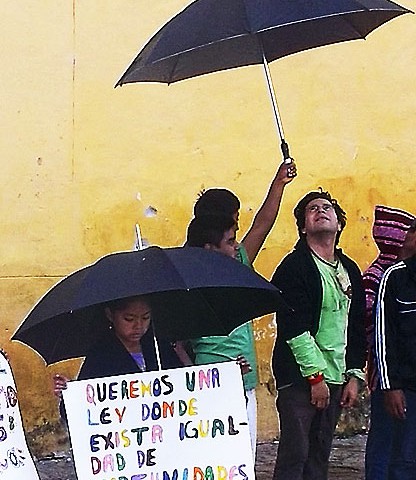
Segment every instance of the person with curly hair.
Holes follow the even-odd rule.
[[[284,258],[275,271],[271,282],[281,291],[288,307],[277,312],[277,336],[272,359],[272,366],[278,389],[277,406],[280,422],[280,438],[273,480],[326,480],[328,475],[328,465],[334,431],[342,408],[354,406],[359,390],[359,380],[364,379],[365,353],[365,338],[364,321],[365,299],[359,267],[337,247],[340,236],[346,225],[346,214],[336,200],[327,192],[320,190],[307,193],[295,207],[294,214],[300,238],[293,251]]]

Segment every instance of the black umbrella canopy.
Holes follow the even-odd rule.
[[[196,0],[161,28],[143,48],[119,80],[116,86],[136,82],[157,82],[170,83],[205,74],[247,65],[263,64],[284,162],[289,164],[292,160],[285,137],[270,73],[268,63],[276,59],[305,50],[350,40],[363,39],[373,30],[394,18],[411,11],[389,0]]]
[[[283,303],[277,289],[262,277],[237,261],[224,255],[199,248],[186,247],[166,249],[152,247],[140,251],[115,253],[105,256],[93,264],[73,273],[58,283],[39,300],[12,337],[26,344],[38,352],[48,364],[85,355],[90,347],[104,332],[108,325],[103,314],[103,305],[113,300],[139,295],[146,295],[152,307],[152,320],[156,336],[174,340],[193,338],[208,335],[227,335],[235,328],[249,320],[274,311]]]
[[[263,54],[267,62],[304,50],[350,40],[363,39],[373,30],[394,18],[411,11],[389,0],[203,0],[196,0],[162,27],[144,47],[120,79],[116,85],[135,82],[158,82],[171,83],[195,76],[236,67],[263,63]]]

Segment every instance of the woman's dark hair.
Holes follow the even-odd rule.
[[[117,299],[106,303],[105,307],[109,308],[111,312],[122,310],[128,306],[131,302],[138,300],[142,301],[146,303],[150,306],[150,303],[148,298],[144,295],[136,295],[138,296],[133,296],[122,298]]]
[[[294,210],[294,215],[296,219],[296,224],[298,229],[299,237],[304,239],[305,235],[303,231],[305,224],[305,216],[306,206],[313,200],[320,198],[328,200],[332,204],[338,220],[340,224],[340,230],[336,236],[336,244],[338,244],[339,239],[342,232],[346,225],[346,213],[341,207],[338,203],[336,199],[331,197],[330,192],[324,191],[320,186],[318,191],[312,191],[307,194],[299,201]]]
[[[225,232],[236,226],[235,220],[231,216],[223,215],[202,215],[204,216],[194,217],[190,223],[187,230],[187,241],[186,245],[190,247],[203,247],[207,244],[210,244],[219,247]]]
[[[220,188],[213,188],[202,192],[199,196],[194,206],[194,216],[197,217],[204,215],[224,215],[233,216],[240,208],[240,202],[237,196],[232,192],[226,189]]]

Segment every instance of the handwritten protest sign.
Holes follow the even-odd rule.
[[[0,352],[0,479],[29,480],[40,480],[37,471],[27,446],[20,413],[15,382],[11,368],[3,352]]]
[[[254,468],[240,367],[233,362],[215,364],[71,382],[63,393],[76,470],[78,478],[84,480],[230,480],[254,479]]]

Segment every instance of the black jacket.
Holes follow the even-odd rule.
[[[319,323],[322,305],[323,290],[319,271],[305,240],[301,239],[296,245],[294,250],[284,258],[276,270],[271,281],[276,287],[280,289],[288,307],[277,311],[277,337],[273,353],[272,362],[273,371],[278,387],[282,387],[289,384],[305,384],[306,380],[301,376],[300,369],[286,341],[308,331],[314,337],[319,329]],[[346,364],[347,370],[355,368],[362,369],[365,364],[365,350],[366,346],[364,325],[365,305],[365,295],[362,285],[361,273],[356,263],[337,249],[336,254],[347,271],[351,282],[352,292],[352,298],[349,313],[347,331]]]
[[[112,330],[108,330],[92,347],[86,356],[79,373],[78,380],[83,380],[118,375],[142,372],[138,366],[124,346],[116,336]],[[152,329],[150,328],[140,341],[146,365],[146,371],[154,371],[158,370],[158,366]],[[158,339],[159,352],[161,361],[161,369],[167,369],[183,366],[170,343],[162,339]],[[60,402],[59,408],[62,419],[66,422],[66,415],[64,403]]]
[[[408,259],[398,263],[387,270],[380,284],[376,314],[376,328],[375,337],[376,355],[380,379],[381,389],[406,389],[416,390],[416,255]]]
[[[108,330],[104,337],[97,341],[96,343],[87,354],[78,376],[79,380],[132,373],[136,373],[141,371],[129,353],[120,341],[115,335],[112,330]],[[141,339],[142,350],[146,365],[146,371],[152,371],[158,370],[153,334],[152,330],[151,327]],[[165,369],[178,367],[182,365],[173,348],[170,343],[162,339],[158,339],[158,343],[161,360],[161,368]]]

